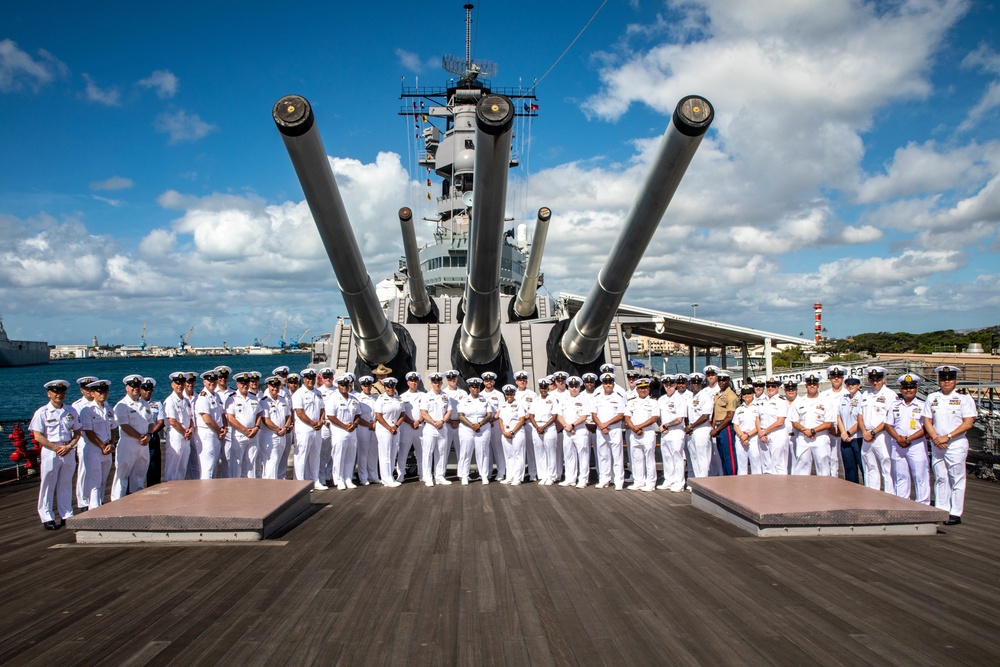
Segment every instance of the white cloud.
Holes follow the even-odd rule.
[[[96,195],[93,195],[92,198],[97,201],[100,201],[114,207],[119,207],[124,203],[120,200],[114,199]]]
[[[140,80],[136,83],[141,87],[153,89],[159,98],[164,99],[173,97],[177,91],[179,82],[177,76],[168,70],[156,70],[148,77]]]
[[[19,48],[15,42],[9,39],[2,39],[0,43],[0,92],[11,92],[27,89],[37,92],[40,88],[50,83],[59,77],[65,76],[68,72],[67,66],[47,51],[39,50],[37,59]]]
[[[172,112],[166,112],[157,116],[154,122],[154,129],[158,132],[169,134],[168,144],[174,144],[184,142],[194,142],[217,130],[217,126],[203,121],[198,114],[189,114],[182,110]]]
[[[425,60],[422,60],[419,54],[400,48],[396,48],[395,53],[401,66],[405,69],[415,73],[420,74],[427,70],[433,70],[440,66],[440,59],[432,57]]]
[[[119,176],[114,176],[104,180],[90,183],[90,189],[97,191],[109,191],[127,189],[133,187],[134,183],[131,179]]]
[[[84,73],[82,77],[86,80],[85,96],[88,101],[110,106],[120,106],[121,102],[121,94],[117,87],[112,87],[104,89],[100,88],[89,74]]]
[[[1000,148],[1000,144],[990,144],[983,146],[973,143],[964,146],[940,148],[932,140],[922,144],[912,142],[896,150],[891,163],[886,167],[885,172],[863,180],[858,187],[857,200],[861,203],[870,203],[910,196],[930,191],[937,191],[966,186],[979,180],[989,172],[990,166],[984,163],[985,156],[996,153]]]

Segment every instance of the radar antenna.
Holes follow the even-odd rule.
[[[442,67],[448,72],[460,78],[461,81],[474,82],[479,76],[489,79],[496,75],[498,67],[494,61],[482,60],[473,61],[471,57],[471,40],[472,10],[475,5],[467,4],[463,6],[466,11],[466,51],[464,60],[458,56],[447,54],[442,59]]]

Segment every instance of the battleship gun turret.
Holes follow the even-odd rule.
[[[552,337],[548,346],[550,366],[581,369],[591,366],[601,357],[610,327],[633,275],[691,160],[714,117],[713,107],[706,99],[696,96],[687,96],[678,103],[654,159],[652,167],[631,208],[601,271],[581,308],[565,327],[554,327],[552,333],[560,336],[558,346],[554,345]]]
[[[411,352],[401,345],[396,331],[384,313],[361,255],[309,103],[302,96],[290,95],[280,99],[273,108],[272,117],[282,137],[328,256],[334,269],[357,343],[360,360],[369,368],[382,363],[393,363],[394,376],[412,369]]]
[[[512,319],[529,319],[537,316],[536,296],[540,272],[540,267],[547,235],[549,222],[551,218],[551,210],[545,206],[538,210],[531,248],[523,281],[519,289],[516,299],[513,303]]]
[[[425,285],[419,255],[419,250],[413,225],[413,217],[412,210],[407,207],[399,208],[398,214],[403,242],[407,273],[407,290],[409,298],[409,312],[415,322],[435,321],[432,304]]]

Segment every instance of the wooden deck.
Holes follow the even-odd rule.
[[[0,485],[0,619],[0,665],[201,664],[270,665],[681,664],[723,665],[998,664],[996,639],[1000,634],[998,555],[1000,551],[1000,486],[970,479],[965,523],[926,537],[761,540],[691,507],[689,495],[500,484],[428,488],[412,482],[394,490],[375,487],[313,493],[314,514],[276,539],[242,546],[77,546],[70,531],[43,531],[35,512],[37,481]]]

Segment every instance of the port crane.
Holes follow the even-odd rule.
[[[145,337],[147,321],[144,319],[142,327],[140,348],[142,353],[145,353],[147,344]]]
[[[288,347],[288,343],[286,341],[288,324],[290,320],[286,319],[281,337],[279,340],[279,347],[282,352],[286,351]]]
[[[262,339],[255,339],[253,343],[253,347],[263,347],[267,340],[268,340],[273,336],[273,332],[270,333]]]
[[[311,328],[307,328],[297,339],[295,347],[298,348],[300,344],[301,346],[302,341],[311,330]]]
[[[181,336],[178,345],[178,350],[182,353],[184,352],[187,345],[189,339],[193,331],[194,327],[192,326],[185,334]]]

